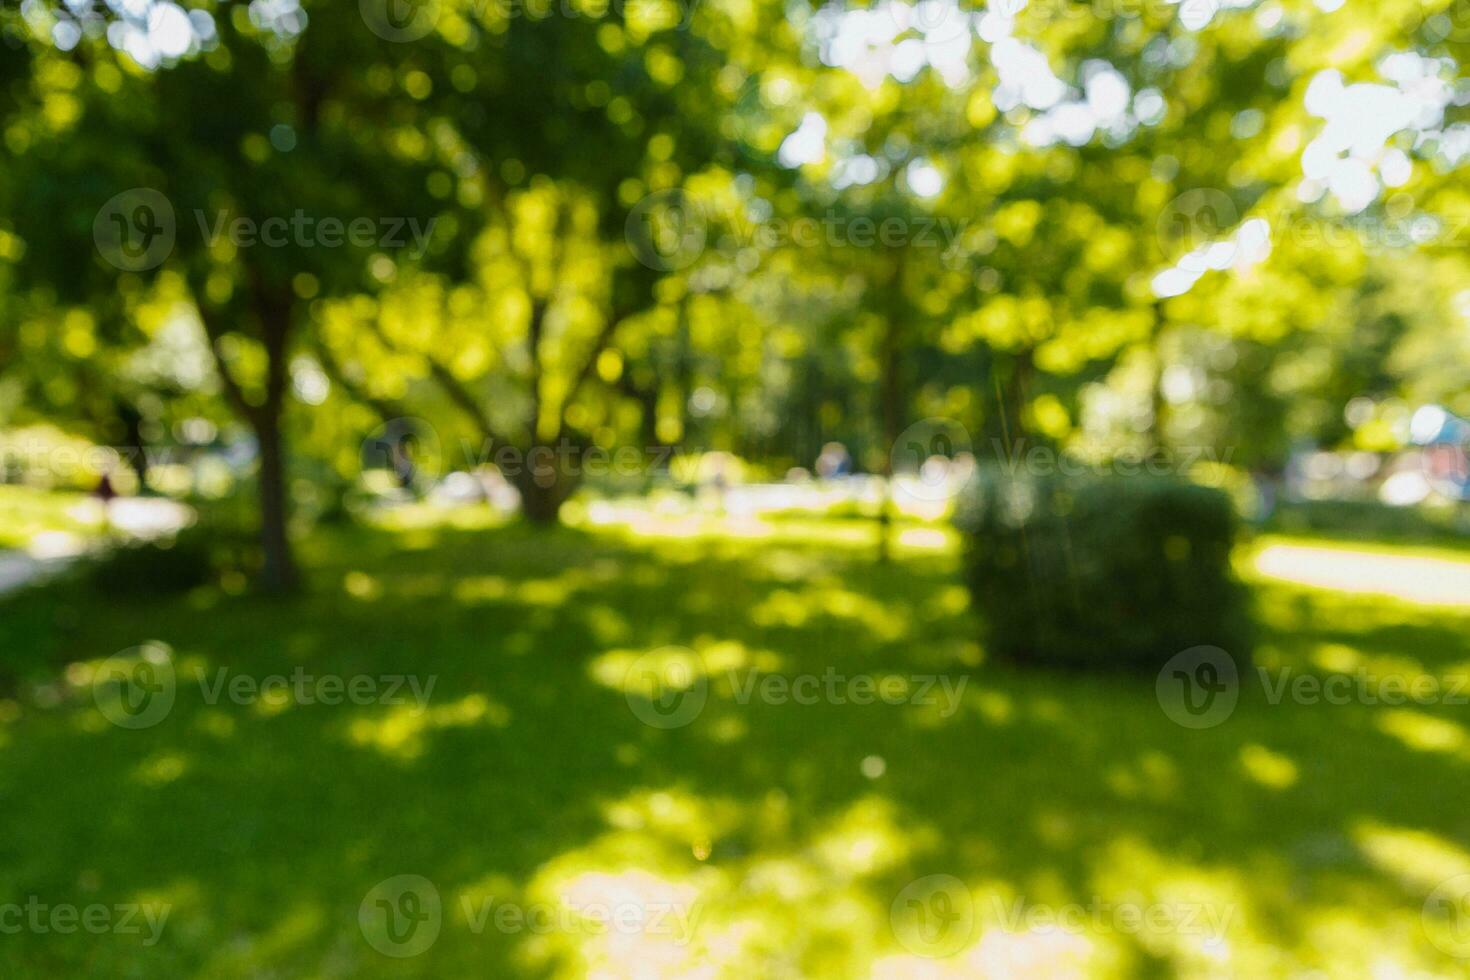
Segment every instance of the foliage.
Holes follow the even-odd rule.
[[[157,539],[119,545],[88,567],[86,576],[89,583],[100,595],[117,598],[178,595],[199,587],[232,580],[243,581],[244,572],[258,570],[260,557],[250,535],[239,525],[216,516],[206,516],[173,534]]]
[[[1238,522],[1228,494],[1168,476],[1099,474],[1028,476],[986,467],[977,478],[976,488],[956,520],[966,536],[965,570],[988,650],[997,656],[1018,663],[1129,670],[1158,670],[1171,656],[1194,646],[1216,646],[1248,661],[1251,641],[1244,591],[1232,572],[1231,558]]]

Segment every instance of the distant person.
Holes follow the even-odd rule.
[[[823,479],[836,479],[849,475],[852,471],[852,458],[846,447],[842,443],[833,441],[825,444],[815,463],[815,469],[819,477]]]
[[[104,530],[111,530],[111,503],[118,495],[111,479],[110,472],[104,471],[91,495],[95,499],[100,502],[101,513]]]

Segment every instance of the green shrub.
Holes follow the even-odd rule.
[[[251,536],[226,521],[214,519],[190,525],[171,537],[117,547],[91,568],[90,581],[94,589],[105,595],[132,596],[177,594],[216,581],[226,571],[248,572],[259,563],[254,553],[258,550]]]
[[[105,595],[163,595],[183,592],[210,581],[213,574],[211,551],[203,536],[186,529],[173,538],[126,545],[116,548],[96,565],[91,574],[92,586]]]
[[[965,538],[964,565],[989,654],[1012,662],[1157,671],[1172,655],[1199,644],[1222,647],[1242,662],[1249,659],[1250,628],[1245,591],[1233,576],[1230,561],[1238,521],[1228,494],[1172,477],[1089,475],[1013,476],[989,466],[978,473],[972,493],[962,502],[955,519]]]

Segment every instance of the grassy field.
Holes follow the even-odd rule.
[[[26,547],[39,535],[58,532],[83,537],[97,533],[99,529],[99,514],[89,510],[89,500],[86,495],[74,492],[56,492],[15,485],[0,485],[0,549]]]
[[[1436,885],[1470,869],[1466,708],[1441,704],[1274,703],[1252,673],[1225,723],[1200,731],[1174,724],[1161,709],[1152,679],[1015,671],[987,662],[957,580],[952,537],[911,528],[888,567],[873,564],[869,528],[856,522],[605,521],[543,534],[408,514],[392,527],[320,531],[304,544],[311,589],[289,602],[203,590],[173,601],[113,603],[63,586],[0,606],[0,648],[13,666],[0,704],[0,903],[108,908],[106,930],[10,929],[0,908],[0,973],[8,977],[362,977],[555,976],[1466,976],[1452,904],[1423,910]],[[1317,677],[1340,671],[1456,679],[1470,676],[1470,609],[1255,580],[1263,633],[1258,663]],[[167,644],[178,680],[174,707],[156,724],[134,730],[114,725],[93,695],[101,660],[145,642]],[[211,695],[241,677],[365,677],[358,701],[392,693],[407,704],[305,704],[278,691],[262,699]],[[805,705],[760,678],[882,678],[895,705],[822,696]],[[434,885],[439,912],[385,956],[373,915],[432,916],[432,897],[420,882],[410,902],[389,879],[416,874]],[[648,688],[649,666],[684,674],[697,702]],[[422,711],[407,684],[389,693],[391,675],[409,675],[429,697]]]

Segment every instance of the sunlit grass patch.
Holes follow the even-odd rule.
[[[325,529],[304,542],[313,589],[295,601],[218,594],[208,603],[94,601],[60,589],[14,601],[0,620],[0,644],[32,653],[38,667],[1,700],[0,887],[78,901],[77,894],[170,895],[175,906],[157,947],[7,937],[0,958],[7,975],[124,972],[137,961],[158,977],[336,974],[359,976],[1082,976],[1089,977],[1362,975],[1455,975],[1453,902],[1424,911],[1440,881],[1470,868],[1462,782],[1470,741],[1452,704],[1272,703],[1254,686],[1218,728],[1185,731],[1162,713],[1151,682],[1077,672],[1022,671],[986,661],[951,549],[899,547],[883,566],[865,521],[781,518],[757,536],[727,533],[717,520],[694,536],[637,532],[625,522],[539,532],[517,525],[466,530],[419,516],[412,527]],[[1459,610],[1256,578],[1262,665],[1321,677],[1365,671],[1453,679],[1470,664],[1470,618]],[[425,704],[206,703],[195,676],[288,674],[299,665],[316,675],[436,678]],[[91,669],[116,652],[154,638],[174,649],[180,684],[173,712],[152,728],[124,732],[100,714],[90,696]],[[445,922],[425,953],[392,962],[367,944],[355,915],[369,888],[402,873],[422,875],[438,887]],[[957,881],[974,914],[942,947],[917,942],[902,919],[912,883],[937,875]],[[949,679],[955,707],[789,697],[792,680],[830,672],[914,697],[925,675]],[[639,713],[664,696],[672,712],[701,684],[706,700],[677,726],[664,728]],[[1156,927],[1131,925],[1135,905]]]

